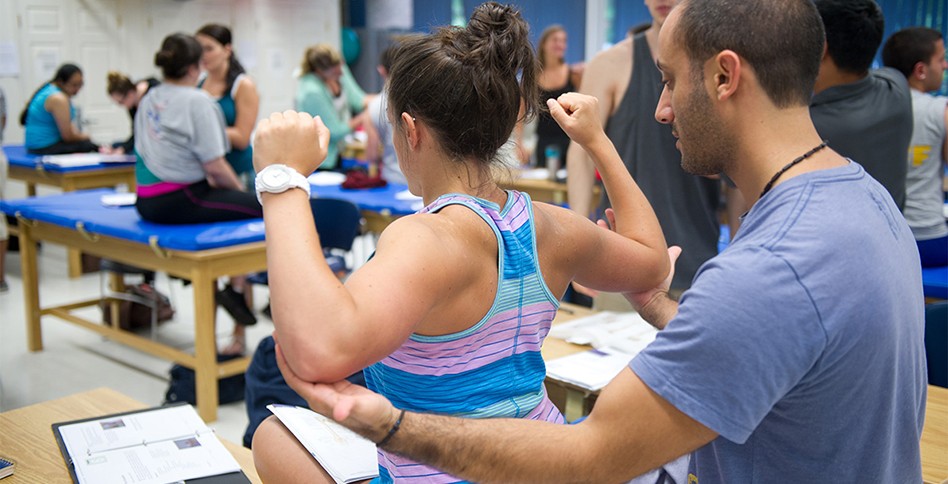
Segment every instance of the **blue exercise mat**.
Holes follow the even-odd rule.
[[[23,217],[73,229],[80,221],[87,232],[148,244],[154,239],[159,247],[172,250],[196,251],[264,241],[264,224],[262,218],[204,224],[170,225],[159,224],[143,221],[133,206],[116,207],[104,206],[101,196],[116,193],[108,188],[21,199],[0,201],[0,212],[12,215],[18,213]]]
[[[135,161],[121,162],[98,163],[80,166],[64,167],[56,164],[44,163],[41,161],[42,155],[36,155],[28,153],[24,145],[9,144],[2,147],[10,165],[29,168],[35,168],[40,165],[43,170],[50,172],[77,172],[102,169],[107,168],[126,167],[134,164]]]

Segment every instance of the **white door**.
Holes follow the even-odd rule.
[[[107,70],[124,70],[125,64],[120,53],[123,30],[119,22],[119,0],[17,0],[20,23],[19,42],[22,63],[21,78],[28,97],[36,88],[51,79],[60,64],[70,62],[79,65],[84,73],[85,86],[72,102],[81,112],[81,130],[88,132],[96,143],[110,143],[127,137],[130,127],[127,113],[112,102],[105,91]]]

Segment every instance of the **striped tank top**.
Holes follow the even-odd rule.
[[[464,331],[446,335],[428,336],[414,334],[395,352],[365,370],[366,386],[388,398],[397,407],[412,411],[451,415],[470,418],[525,418],[565,423],[563,416],[547,397],[544,390],[545,366],[540,351],[558,307],[558,301],[546,286],[538,264],[532,206],[529,195],[509,190],[505,207],[460,193],[443,195],[418,213],[434,213],[450,205],[463,205],[479,215],[494,230],[499,248],[498,267],[498,289],[492,306],[480,321]],[[410,460],[379,450],[380,476],[376,482],[435,483],[460,482],[457,478]]]

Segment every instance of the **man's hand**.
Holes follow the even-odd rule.
[[[645,317],[645,314],[650,314],[650,307],[660,299],[667,299],[670,285],[674,275],[674,267],[676,262],[682,251],[681,247],[677,246],[670,246],[668,250],[669,259],[671,263],[669,273],[659,286],[646,291],[635,293],[625,293],[623,294],[632,305],[634,309]],[[646,320],[652,321],[646,317]]]
[[[381,441],[387,434],[396,420],[399,412],[386,398],[371,391],[362,386],[353,384],[345,380],[329,384],[308,382],[303,380],[292,371],[278,342],[276,348],[276,357],[279,368],[289,386],[307,401],[311,409],[338,422],[353,431],[375,442]]]
[[[293,111],[271,114],[269,118],[262,120],[257,127],[254,141],[253,164],[257,172],[272,164],[286,164],[306,176],[311,173],[326,159],[330,134],[328,129],[319,117],[314,118],[307,113],[301,113]]]

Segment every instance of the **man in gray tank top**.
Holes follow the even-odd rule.
[[[659,29],[678,0],[645,0],[654,21],[650,28],[598,54],[587,65],[580,92],[599,98],[600,116],[608,135],[626,166],[652,206],[661,225],[668,245],[681,245],[683,252],[676,265],[672,289],[680,292],[688,288],[699,266],[716,254],[720,231],[717,216],[720,192],[720,181],[687,174],[681,167],[681,156],[670,128],[657,122],[654,115],[662,90],[661,75],[655,65],[652,51],[657,48]],[[594,183],[593,164],[579,146],[572,142],[567,155],[569,202],[571,209],[587,215],[592,213],[590,192]],[[605,193],[595,215],[600,217],[607,204]]]

